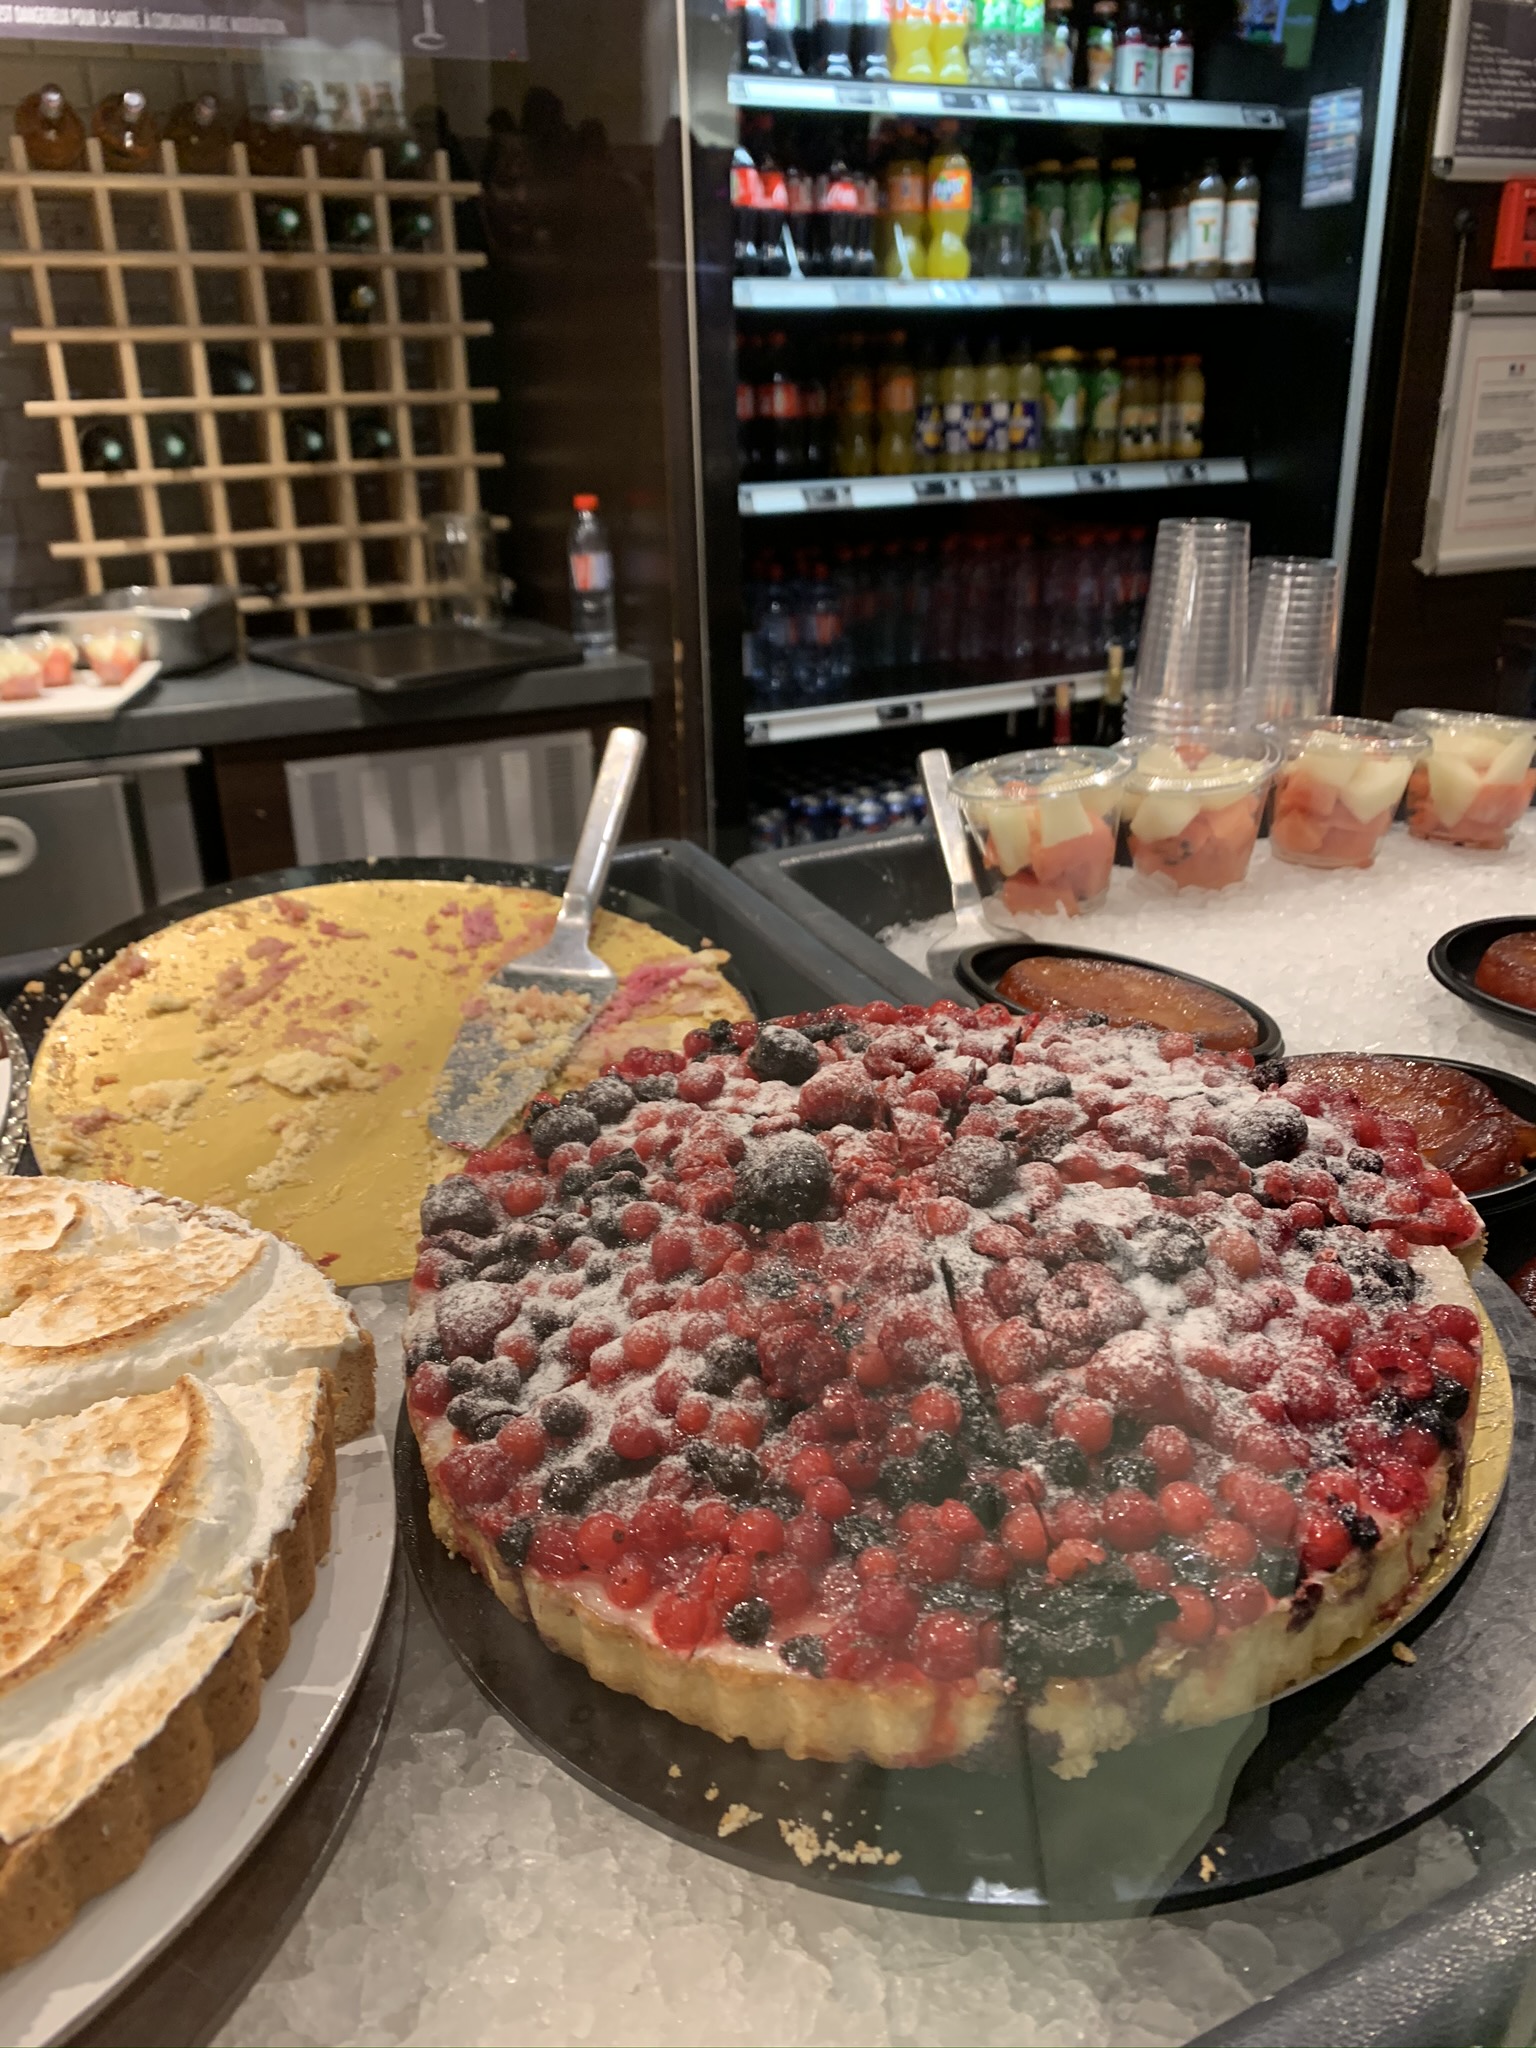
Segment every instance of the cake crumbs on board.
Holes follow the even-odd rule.
[[[1392,1644],[1392,1655],[1397,1662],[1406,1665],[1414,1665],[1417,1661],[1416,1653],[1405,1643],[1398,1641]]]
[[[745,1802],[735,1802],[721,1815],[717,1829],[717,1838],[726,1839],[763,1818],[762,1814],[752,1809]]]
[[[823,1858],[844,1865],[895,1865],[901,1861],[901,1851],[885,1851],[860,1839],[850,1848],[843,1847],[829,1836],[824,1840],[810,1823],[780,1820],[778,1826],[781,1837],[804,1868]]]
[[[1209,1883],[1217,1873],[1217,1866],[1211,1856],[1207,1853],[1202,1855],[1199,1866],[1199,1875],[1202,1883]]]

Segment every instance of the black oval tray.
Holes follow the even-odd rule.
[[[395,1474],[402,1543],[436,1623],[479,1690],[543,1753],[613,1804],[680,1841],[758,1873],[867,1904],[954,1916],[1033,1921],[1120,1918],[1236,1900],[1340,1864],[1416,1825],[1485,1773],[1536,1717],[1536,1642],[1514,1622],[1536,1599],[1536,1322],[1501,1282],[1485,1272],[1475,1284],[1509,1358],[1517,1424],[1506,1494],[1476,1552],[1442,1594],[1398,1632],[1417,1657],[1410,1667],[1392,1657],[1390,1641],[1278,1704],[1212,1729],[1186,1731],[1103,1757],[1085,1780],[1063,1783],[1022,1742],[1009,1767],[904,1769],[803,1761],[721,1740],[602,1685],[511,1617],[468,1564],[449,1556],[430,1527],[426,1477],[403,1409],[397,1430]],[[860,1842],[897,1861],[841,1861],[813,1854],[809,1834],[851,1853]],[[721,1821],[753,1816],[733,1833]]]
[[[952,971],[957,981],[981,1002],[998,1002],[1018,1014],[1026,1014],[1025,1007],[1001,996],[996,985],[1010,966],[1020,959],[1043,955],[1092,959],[1145,969],[1190,983],[1235,1003],[1252,1017],[1260,1031],[1259,1042],[1252,1048],[1255,1059],[1273,1059],[1282,1053],[1285,1045],[1279,1024],[1252,1000],[1188,972],[1154,962],[1082,946],[1000,938],[970,949],[959,957]]]
[[[1536,1012],[1490,995],[1476,986],[1474,976],[1484,953],[1493,942],[1512,933],[1536,930],[1536,915],[1477,920],[1457,927],[1438,939],[1428,955],[1429,971],[1443,987],[1506,1028],[1528,1037],[1536,1037]]]

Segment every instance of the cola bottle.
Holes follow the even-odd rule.
[[[775,156],[771,124],[766,124],[757,159],[757,275],[781,279],[790,275],[789,228],[789,192],[786,177]]]
[[[780,76],[803,76],[801,60],[796,46],[796,33],[804,28],[804,0],[764,0],[764,11],[767,17],[767,46],[770,72]]]
[[[770,22],[769,15],[771,0],[729,0],[730,7],[739,17],[738,67],[742,72],[764,74],[771,70],[769,44]]]
[[[817,0],[817,15],[813,40],[815,72],[820,76],[850,82],[854,76],[854,48],[856,0]]]
[[[893,0],[856,0],[855,71],[858,78],[868,82],[884,83],[890,81],[889,36]]]
[[[734,237],[734,270],[736,275],[750,277],[758,274],[758,242],[759,175],[757,164],[743,136],[733,152],[730,174],[730,192]]]
[[[851,278],[859,274],[859,246],[861,217],[865,204],[864,181],[849,165],[845,140],[840,134],[834,141],[831,164],[818,182],[819,268],[823,274],[838,278]]]

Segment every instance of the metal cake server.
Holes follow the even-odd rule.
[[[620,727],[610,733],[551,938],[539,951],[505,963],[486,985],[478,1013],[466,1018],[451,1049],[429,1115],[430,1128],[443,1142],[471,1149],[487,1148],[561,1067],[618,984],[614,971],[590,949],[591,922],[605,886],[612,855],[634,791],[647,741],[642,731]]]
[[[925,750],[918,759],[938,844],[950,881],[956,923],[954,931],[936,939],[929,948],[926,960],[927,974],[936,981],[958,988],[953,970],[959,957],[972,947],[995,940],[996,935],[985,921],[980,890],[975,879],[965,825],[950,790],[951,764],[945,749]]]

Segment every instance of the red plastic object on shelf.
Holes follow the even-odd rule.
[[[1496,269],[1536,269],[1536,179],[1513,178],[1507,181],[1503,188],[1497,222],[1492,267]]]

